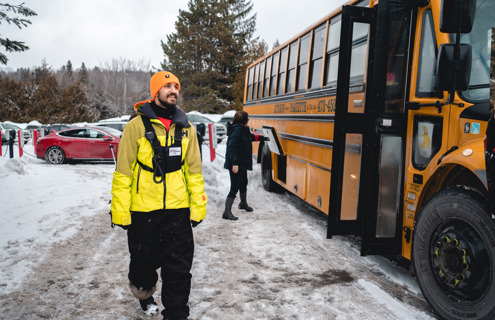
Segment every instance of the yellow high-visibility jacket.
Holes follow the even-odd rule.
[[[129,121],[125,127],[118,147],[117,168],[113,175],[111,211],[113,224],[124,226],[132,224],[131,212],[148,212],[165,209],[191,208],[191,220],[199,222],[205,218],[206,212],[207,197],[205,192],[202,171],[201,157],[195,128],[188,122],[185,112],[178,108],[173,118],[168,132],[163,124],[156,116],[148,102],[146,101],[135,106],[138,116]],[[145,129],[141,116],[142,114],[149,117],[161,146],[170,146],[173,142],[176,126],[179,122],[183,126],[182,151],[182,166],[180,170],[165,174],[165,179],[159,183],[155,183],[152,172],[145,170],[139,165],[138,160],[149,168],[153,168],[152,160],[153,152],[152,146],[145,136]]]

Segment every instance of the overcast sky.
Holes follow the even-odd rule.
[[[40,66],[43,59],[54,69],[59,69],[70,60],[74,69],[78,69],[84,61],[87,68],[104,65],[114,59],[127,59],[137,62],[142,61],[158,68],[164,56],[159,41],[166,41],[166,35],[175,32],[175,23],[180,9],[187,10],[188,0],[19,0],[15,3],[11,0],[7,3],[16,4],[24,2],[25,6],[35,11],[39,16],[29,18],[32,24],[22,29],[2,23],[0,31],[0,36],[23,42],[30,47],[29,51],[18,53],[6,53],[9,60],[7,66],[15,70],[20,67],[29,68]],[[254,8],[252,14],[257,13],[256,35],[266,41],[271,46],[277,40],[281,43],[285,42],[346,2],[345,0],[253,0]]]

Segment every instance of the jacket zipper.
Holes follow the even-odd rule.
[[[164,191],[163,198],[163,208],[166,209],[166,192],[167,194],[166,185],[166,179],[167,173],[164,173],[163,182]],[[169,130],[164,126],[166,133],[165,147],[167,147],[168,143],[169,134]],[[172,123],[169,128],[170,129],[172,125]],[[165,155],[166,157],[169,155]]]
[[[136,194],[139,194],[139,183],[141,171],[141,166],[138,165],[138,172],[137,183],[136,190]]]

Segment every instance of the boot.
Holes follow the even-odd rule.
[[[235,198],[227,197],[225,203],[225,209],[223,213],[223,219],[232,220],[238,220],[238,218],[233,215],[231,210]]]
[[[246,199],[246,193],[240,193],[241,202],[239,204],[238,208],[241,209],[242,209],[248,212],[252,212],[253,210],[253,208],[248,205]]]
[[[145,300],[139,300],[141,307],[144,312],[147,316],[153,316],[158,314],[159,309],[157,304],[153,298],[154,297],[151,297]]]

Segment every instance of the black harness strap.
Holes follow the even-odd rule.
[[[138,164],[145,170],[153,173],[153,179],[155,183],[159,183],[163,182],[166,173],[167,173],[179,170],[183,163],[180,158],[174,160],[170,157],[169,152],[170,148],[182,148],[183,126],[181,123],[176,123],[175,126],[174,139],[173,144],[169,147],[161,145],[154,130],[149,117],[143,115],[141,116],[145,129],[145,136],[152,146],[153,152],[152,163],[154,168],[151,168],[137,159]]]

